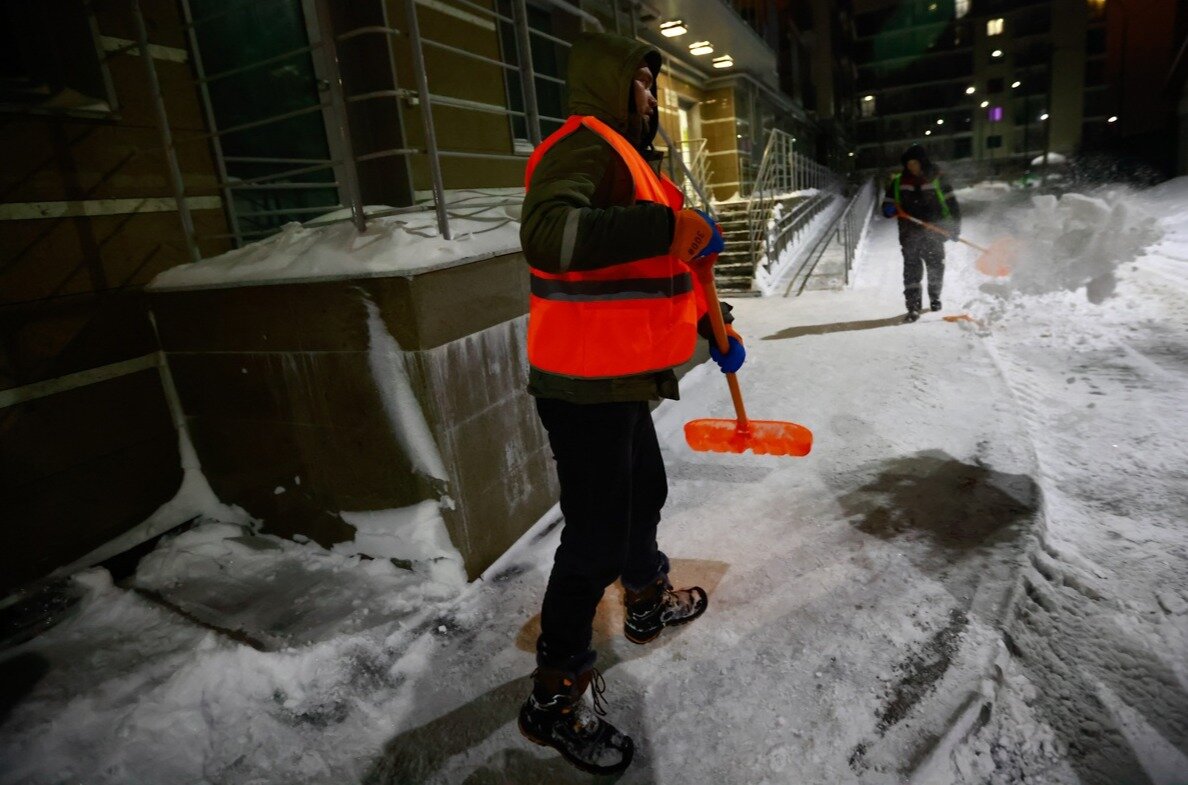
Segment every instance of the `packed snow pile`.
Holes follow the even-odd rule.
[[[365,554],[372,557],[397,559],[424,573],[431,582],[461,588],[466,582],[466,575],[461,555],[450,539],[437,501],[427,500],[403,509],[340,513],[343,520],[356,528],[357,532],[353,542],[335,544],[334,553],[353,554]]]
[[[1097,196],[1069,193],[1059,197],[1049,194],[1033,196],[1028,206],[1005,210],[1003,217],[1004,227],[1019,240],[1019,250],[1009,281],[986,284],[982,290],[1005,298],[1015,293],[1035,295],[1064,290],[1077,291],[1083,287],[1090,302],[1099,303],[1112,294],[1116,288],[1118,268],[1133,261],[1145,248],[1159,238],[1161,231],[1155,217],[1138,204],[1131,192],[1107,191]],[[967,236],[980,243],[989,240],[967,231]]]
[[[960,203],[975,202],[986,202],[998,200],[1009,197],[1014,189],[1008,182],[995,180],[985,180],[954,191]]]
[[[148,287],[154,289],[173,289],[255,282],[286,282],[349,276],[369,276],[416,272],[519,250],[519,212],[523,190],[463,191],[450,193],[448,209],[451,240],[442,238],[433,207],[370,218],[362,234],[340,212],[301,224],[296,222],[285,225],[279,233],[241,248],[199,262],[177,266],[160,273]],[[383,206],[367,208],[366,213],[391,211]]]

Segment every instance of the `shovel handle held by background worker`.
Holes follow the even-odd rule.
[[[898,218],[912,222],[928,230],[969,246],[980,252],[980,256],[976,261],[975,265],[980,272],[989,276],[1004,277],[1012,272],[1019,249],[1017,241],[1008,237],[995,240],[989,247],[981,246],[962,237],[956,236],[940,227],[910,215],[899,208],[896,214]]]
[[[936,225],[910,215],[901,209],[897,213],[899,218],[908,220],[928,230],[941,235],[947,239],[956,240],[985,253],[990,250],[974,243],[959,236],[955,236],[951,233]]]

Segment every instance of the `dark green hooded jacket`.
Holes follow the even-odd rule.
[[[625,163],[607,142],[584,126],[555,144],[537,163],[524,204],[520,236],[525,255],[532,266],[550,273],[593,269],[666,254],[672,240],[674,215],[666,205],[635,201],[633,182]],[[643,60],[657,77],[661,62],[659,54],[652,46],[619,36],[604,33],[582,35],[571,48],[567,78],[570,115],[593,115],[624,135],[658,171],[661,155],[650,148],[658,116],[642,134],[638,115],[629,108],[632,77]],[[528,388],[531,395],[580,403],[678,398],[677,379],[672,371],[605,379],[583,379],[548,373],[531,368]]]

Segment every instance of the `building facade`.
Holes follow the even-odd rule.
[[[967,171],[973,176],[1019,174],[1046,151],[1072,157],[1097,141],[1113,114],[1107,89],[1105,3],[1080,0],[913,0],[909,2],[859,1],[856,5],[859,46],[859,167],[871,171],[897,166],[901,149],[914,142],[926,143],[935,158],[946,161],[951,171]]]

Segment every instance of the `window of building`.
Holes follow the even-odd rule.
[[[955,18],[962,18],[967,15],[970,9],[970,0],[955,0],[954,9]]]
[[[970,137],[960,137],[953,140],[953,158],[970,158],[972,154],[972,141]]]
[[[540,127],[542,138],[546,137],[561,126],[566,115],[563,85],[568,52],[560,45],[542,35],[529,35],[533,68],[537,77],[535,84],[538,111],[541,118]],[[552,12],[529,3],[527,7],[529,29],[560,37],[566,32],[558,29]],[[525,99],[519,71],[504,69],[509,108],[514,112],[525,112]],[[499,30],[504,61],[514,66],[519,66],[518,45],[514,26],[500,19]],[[528,143],[527,119],[521,114],[514,114],[511,119],[513,138]],[[507,19],[514,15],[510,0],[500,0],[497,7]]]
[[[1001,148],[1003,145],[1003,137],[1000,135],[993,135],[986,138],[986,147],[989,149]]]
[[[1004,18],[994,18],[987,20],[986,26],[987,34],[989,36],[1001,35],[1004,31]]]
[[[1002,122],[1004,114],[1003,106],[991,106],[988,110],[987,115],[988,121],[992,123]]]
[[[0,110],[99,115],[114,112],[115,103],[106,69],[94,31],[89,6],[82,0],[0,0]]]
[[[987,91],[991,94],[1001,93],[1004,89],[1004,78],[990,78],[987,83]]]

